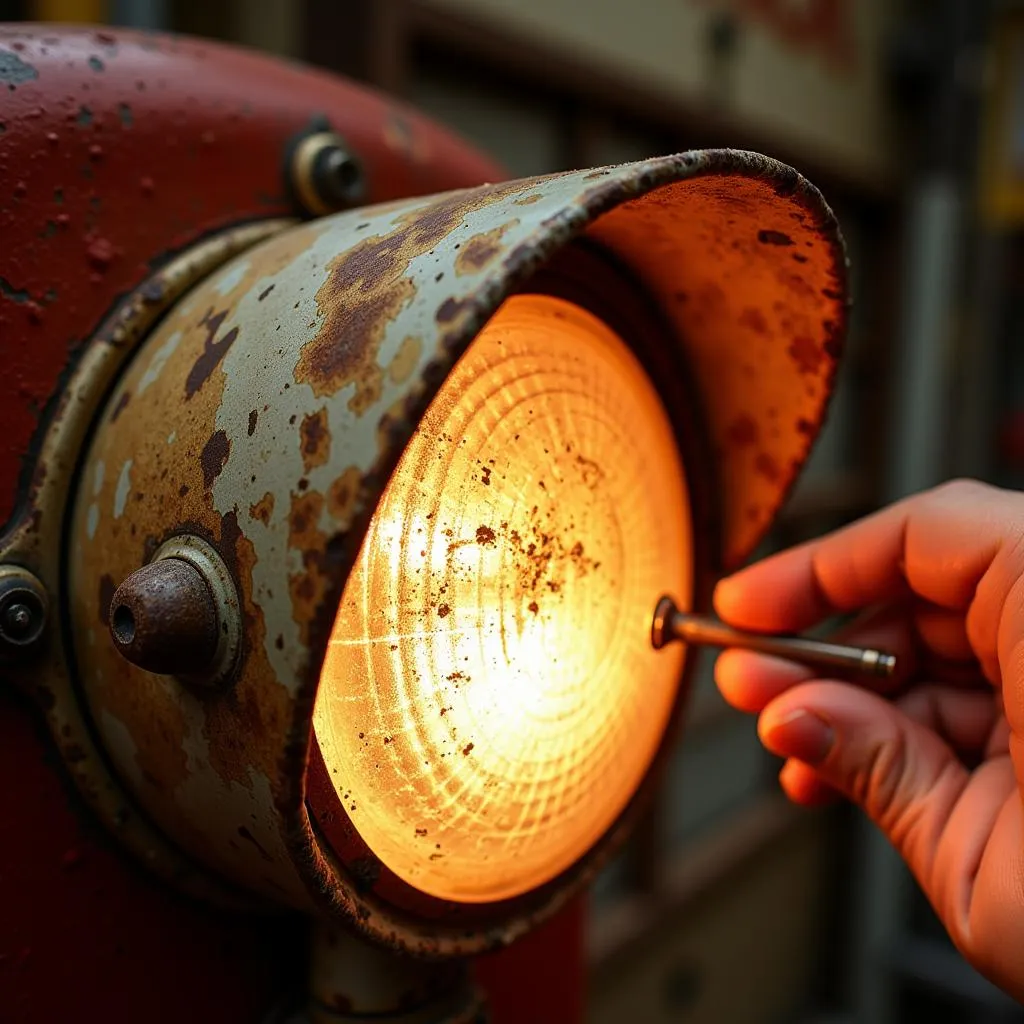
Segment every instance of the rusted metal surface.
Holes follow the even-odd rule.
[[[174,674],[184,683],[202,688],[229,686],[233,678],[241,647],[243,627],[238,593],[230,570],[214,548],[202,538],[182,533],[172,538],[160,547],[153,556],[154,563],[167,560],[185,563],[198,573],[207,592],[213,613],[215,638],[211,657],[205,665],[191,670],[183,668]]]
[[[740,189],[713,175],[688,183],[683,201],[677,202],[672,190],[659,190],[596,223],[589,234],[620,254],[671,317],[694,373],[719,472],[722,516],[722,569],[734,569],[756,549],[795,481],[825,415],[846,330],[847,315],[846,266],[836,223],[801,179],[789,172],[771,174]],[[738,170],[746,158],[734,157]]]
[[[382,1024],[472,1024],[485,1019],[483,997],[473,982],[468,963],[461,961],[449,961],[441,964],[383,951],[359,940],[348,931],[320,923],[314,930],[310,960],[310,1017],[313,1024],[339,1024],[343,1022],[372,1021]]]
[[[198,674],[208,669],[215,656],[218,636],[218,617],[213,598],[200,572],[183,559],[163,558],[139,569],[119,586],[112,599],[109,611],[110,633],[121,655],[134,664],[148,672],[171,675]]]
[[[0,788],[0,820],[4,821],[2,854],[3,912],[0,916],[0,1016],[6,1024],[36,1024],[101,1020],[109,1024],[177,1024],[190,1018],[236,1024],[264,1022],[288,985],[301,980],[303,967],[296,954],[304,945],[304,928],[285,914],[262,918],[232,914],[188,898],[133,863],[69,789],[46,734],[39,728],[31,708],[0,670],[0,770],[5,781]]]
[[[80,453],[108,387],[144,333],[189,287],[232,256],[289,225],[288,220],[273,220],[233,229],[202,243],[168,264],[114,310],[91,343],[66,386],[34,462],[26,514],[0,539],[0,563],[22,566],[34,573],[51,599],[67,601],[66,569],[61,542]],[[196,867],[132,803],[99,748],[73,682],[74,667],[69,660],[68,639],[62,630],[52,629],[39,657],[12,676],[42,711],[58,751],[78,791],[119,842],[157,874],[201,899],[236,907],[252,906],[252,897]],[[107,608],[117,585],[111,577],[103,582]],[[88,628],[87,637],[101,634],[109,645],[103,626],[98,623]]]
[[[580,233],[607,248],[619,265],[643,280],[669,327],[663,344],[677,347],[692,371],[720,464],[726,562],[737,559],[764,530],[798,468],[823,415],[845,325],[845,266],[837,226],[817,192],[789,168],[752,154],[710,151],[493,186],[339,214],[277,235],[223,267],[172,310],[142,348],[110,397],[86,461],[73,512],[70,577],[77,653],[93,720],[124,781],[162,830],[215,870],[273,898],[320,907],[379,941],[428,955],[463,954],[504,945],[561,906],[599,869],[614,834],[579,866],[531,896],[476,910],[418,900],[415,914],[402,910],[377,859],[327,847],[307,810],[306,767],[318,765],[309,734],[310,713],[333,615],[367,521],[394,466],[437,387],[501,301]],[[183,530],[202,537],[217,549],[234,576],[246,625],[237,680],[229,693],[209,701],[124,662],[110,646],[94,642],[110,599],[106,579],[122,579],[146,562],[159,545]]]
[[[56,606],[68,599],[60,556],[65,507],[78,446],[85,439],[96,401],[131,348],[192,279],[262,234],[265,228],[232,230],[209,245],[194,245],[227,227],[294,214],[282,158],[289,141],[317,115],[359,149],[371,202],[504,178],[501,169],[407,107],[337,78],[210,42],[123,31],[0,25],[0,235],[0,344],[6,360],[0,393],[0,552],[37,570]],[[64,634],[54,614],[35,662],[0,669],[0,764],[10,784],[0,787],[0,819],[7,823],[0,868],[5,883],[0,945],[0,998],[4,1019],[31,1024],[99,1015],[109,1022],[178,1022],[196,1011],[226,1024],[262,1020],[302,971],[303,923],[292,916],[236,916],[207,904],[250,905],[252,900],[199,870],[140,813],[108,766],[71,686]],[[33,719],[41,707],[60,756]],[[149,870],[141,871],[122,853],[126,847]]]
[[[316,122],[342,136],[365,172],[365,201],[374,202],[499,180],[504,174],[496,165],[406,105],[334,76],[217,42],[108,28],[96,29],[43,25],[4,25],[0,27],[0,237],[0,332],[5,350],[4,399],[0,404],[0,449],[24,471],[0,474],[0,524],[7,521],[28,485],[26,452],[40,425],[53,410],[57,385],[68,364],[122,295],[144,282],[168,257],[210,234],[246,221],[292,215],[295,211],[285,162],[290,144]]]

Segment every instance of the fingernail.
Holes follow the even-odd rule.
[[[811,765],[818,764],[826,758],[833,744],[835,736],[833,729],[827,722],[810,712],[802,709],[797,709],[768,724],[763,731],[762,741],[768,750],[780,757],[793,758]]]
[[[731,622],[737,607],[740,603],[737,598],[737,588],[726,579],[717,584],[712,596],[712,606],[715,612],[723,621]]]

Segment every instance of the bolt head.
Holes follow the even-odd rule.
[[[22,655],[34,647],[41,638],[45,628],[47,616],[47,604],[45,594],[40,583],[26,571],[20,569],[8,570],[6,568],[0,575],[0,654],[8,656]]]
[[[30,633],[34,622],[34,617],[30,608],[25,604],[20,602],[10,605],[7,609],[5,615],[5,632],[13,637],[24,637]]]
[[[323,201],[332,207],[340,209],[356,202],[363,197],[364,185],[362,168],[353,155],[340,145],[330,145],[325,148],[314,162],[313,169],[313,183]]]

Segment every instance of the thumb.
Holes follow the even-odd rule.
[[[879,826],[906,861],[924,889],[935,897],[935,862],[943,832],[968,781],[967,771],[949,746],[936,733],[908,717],[899,708],[871,692],[844,683],[819,681],[798,685],[769,704],[759,717],[758,731],[764,745],[778,756],[795,759],[813,767],[820,781],[837,790],[859,806]]]

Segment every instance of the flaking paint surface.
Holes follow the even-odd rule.
[[[301,889],[290,875],[272,801],[266,797],[277,777],[275,763],[289,699],[261,658],[263,626],[260,613],[243,593],[247,667],[237,688],[212,700],[191,693],[174,679],[152,676],[123,662],[108,642],[92,649],[93,671],[86,677],[87,691],[106,743],[123,765],[125,779],[168,834],[224,871],[259,889],[289,888],[292,901],[301,901]],[[222,359],[209,356],[232,330],[230,291],[214,278],[209,304],[176,308],[128,372],[110,401],[108,416],[118,409],[116,428],[100,433],[98,461],[123,468],[115,481],[102,478],[95,501],[102,513],[88,549],[75,555],[96,559],[111,582],[92,595],[83,587],[78,599],[92,606],[85,617],[103,619],[113,586],[150,558],[156,547],[172,533],[194,529],[216,544],[243,579],[251,573],[252,545],[237,529],[238,513],[216,514],[208,491],[230,450],[213,424],[223,389]],[[122,402],[140,387],[146,391],[145,401]],[[253,842],[239,841],[238,828],[245,828]],[[268,856],[278,871],[268,869]]]
[[[734,569],[759,542],[806,458],[816,429],[808,432],[806,425],[819,422],[829,394],[842,336],[844,282],[837,274],[826,223],[803,206],[777,193],[770,181],[707,178],[670,185],[616,209],[591,227],[590,234],[615,250],[642,279],[675,324],[697,378],[723,489],[724,566]]]
[[[287,146],[318,117],[325,118],[368,167],[367,196],[375,202],[501,178],[501,168],[410,108],[338,77],[218,42],[113,28],[13,24],[0,26],[0,65],[18,70],[0,81],[5,103],[0,114],[0,221],[5,244],[0,252],[0,329],[9,340],[7,374],[11,387],[0,407],[0,449],[20,461],[73,351],[85,343],[120,296],[139,286],[166,255],[228,225],[296,213],[283,172]],[[0,476],[0,521],[14,510],[18,474]]]

